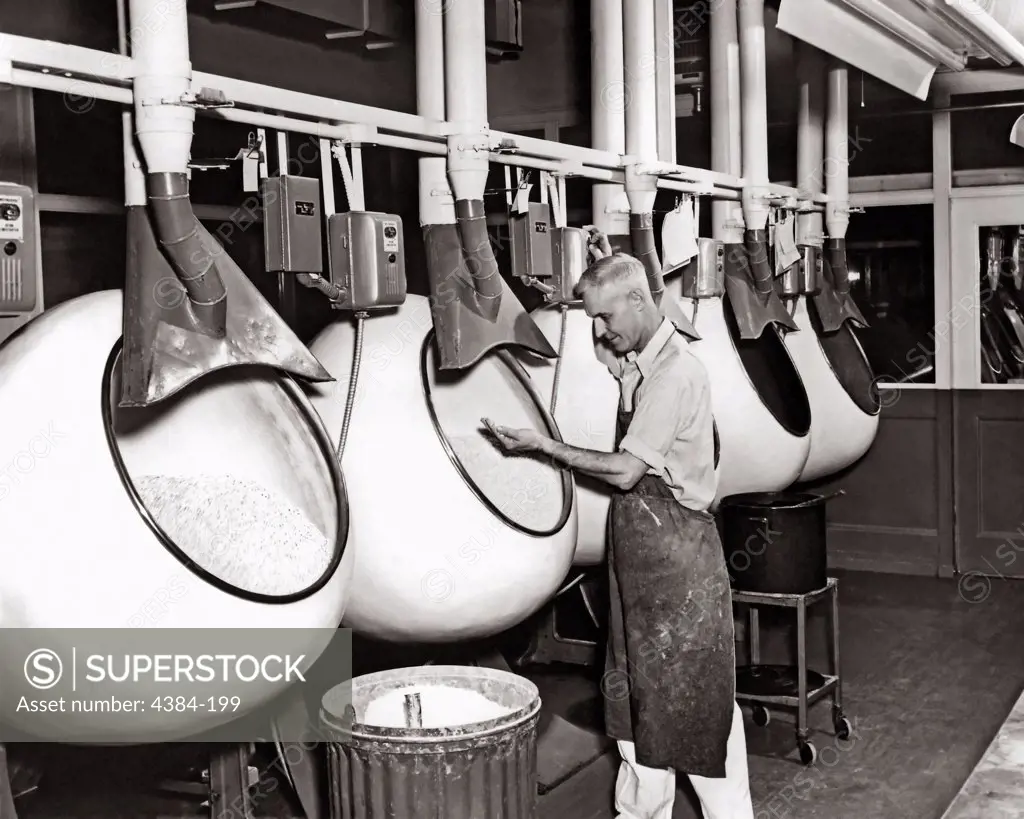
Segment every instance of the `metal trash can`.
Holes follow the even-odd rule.
[[[827,583],[826,502],[840,492],[828,495],[810,493],[780,492],[739,494],[724,498],[719,506],[722,519],[722,540],[728,570],[735,590],[773,594],[803,594],[823,588]]]
[[[535,819],[537,793],[536,748],[540,698],[536,685],[517,675],[486,668],[455,666],[425,666],[385,671],[359,677],[328,691],[322,700],[321,717],[328,742],[330,819]],[[367,724],[373,717],[370,705],[386,696],[391,706],[396,696],[404,698],[406,722],[397,728],[394,719],[376,720],[390,724]],[[451,697],[444,708],[434,706],[431,699],[441,689],[453,690],[452,697],[465,699],[469,707],[453,713]],[[476,720],[472,712],[483,696],[504,713],[492,719]]]

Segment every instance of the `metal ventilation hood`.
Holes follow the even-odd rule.
[[[927,99],[931,80],[937,68],[962,72],[966,67],[968,57],[991,58],[1006,67],[1015,61],[1024,65],[1024,46],[1018,37],[1024,35],[1024,5],[1014,0],[782,0],[777,26],[780,30],[821,50],[921,100]]]

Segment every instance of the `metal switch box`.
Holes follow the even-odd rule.
[[[35,312],[39,298],[37,269],[38,249],[36,202],[34,192],[26,186],[10,183],[0,183],[0,314],[17,315]]]
[[[404,235],[401,217],[396,215],[372,212],[354,211],[331,215],[328,228],[330,276],[331,282],[342,290],[343,296],[332,305],[338,309],[358,311],[394,307],[404,303],[407,291],[404,246]]]
[[[321,273],[323,269],[320,192],[320,179],[297,176],[266,177],[261,183],[263,207],[266,268],[268,272],[305,273]]]

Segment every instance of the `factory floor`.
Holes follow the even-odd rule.
[[[759,729],[746,719],[751,784],[756,816],[778,819],[940,819],[1010,713],[1024,685],[1024,583],[995,581],[986,600],[969,604],[959,597],[956,581],[860,573],[840,574],[842,661],[845,709],[854,727],[853,737],[844,743],[833,737],[827,705],[821,704],[810,712],[819,761],[807,768],[797,760],[792,717],[776,710],[768,727]],[[20,819],[102,819],[197,816],[206,813],[197,800],[186,802],[156,795],[149,786],[157,769],[187,764],[184,748],[82,749],[23,746],[8,749],[14,759],[31,757],[45,771],[41,789],[18,802]],[[610,752],[599,757],[541,797],[537,819],[613,819],[611,797],[618,759]],[[601,730],[596,670],[551,664],[522,670],[540,686],[546,710],[580,726]],[[789,633],[785,626],[762,617],[762,662],[785,662]],[[820,669],[827,654],[823,617],[810,618],[810,665]],[[299,815],[280,791],[261,801],[256,814],[282,817]],[[698,817],[682,781],[674,819]]]

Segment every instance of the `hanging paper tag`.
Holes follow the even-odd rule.
[[[664,273],[669,273],[685,265],[698,254],[697,227],[692,199],[688,197],[680,202],[676,209],[666,214],[662,224],[662,244],[663,252],[662,267]]]
[[[533,186],[532,184],[526,184],[519,187],[516,192],[513,208],[514,212],[520,214],[527,213],[529,209],[530,194]]]
[[[787,216],[776,225],[775,232],[774,245],[776,264],[776,275],[781,275],[800,260],[801,255],[796,245],[795,236],[795,218]]]
[[[242,161],[243,187],[244,192],[256,192],[259,190],[260,168],[260,156],[259,152],[246,154]]]

